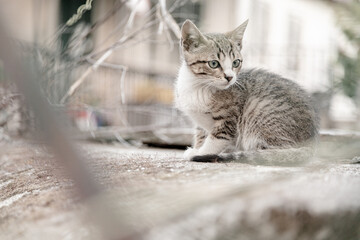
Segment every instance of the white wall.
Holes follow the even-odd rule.
[[[245,36],[244,45],[244,65],[247,67],[262,67],[276,72],[293,79],[310,91],[324,90],[329,84],[329,73],[331,65],[336,56],[336,46],[334,42],[336,34],[335,19],[332,10],[325,4],[318,1],[304,0],[238,0],[236,6],[236,23],[239,24],[245,19],[249,18],[250,20]]]
[[[58,23],[58,18],[59,0],[10,0],[12,1],[4,0],[0,0],[0,19],[4,21],[8,29],[14,38],[26,42],[32,42],[36,41],[41,44],[48,42],[56,31],[56,27]]]

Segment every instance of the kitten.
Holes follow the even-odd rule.
[[[185,151],[184,158],[202,162],[213,161],[237,161],[247,163],[277,165],[289,165],[296,164],[309,158],[312,152],[310,143],[314,141],[318,133],[317,128],[317,118],[307,93],[295,83],[278,75],[261,70],[250,70],[240,71],[243,60],[241,53],[243,37],[248,21],[242,24],[234,30],[225,34],[215,33],[204,34],[189,20],[185,20],[181,30],[182,37],[180,42],[183,56],[183,62],[177,77],[175,106],[191,118],[197,127],[193,146]]]

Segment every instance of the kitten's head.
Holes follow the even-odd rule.
[[[246,21],[234,30],[223,34],[215,33],[217,34],[202,34],[199,30],[190,20],[186,20],[183,25],[181,31],[182,36],[181,41],[182,52],[186,63],[189,68],[198,80],[209,86],[212,86],[221,89],[225,89],[235,83],[238,74],[241,68],[243,59],[241,53],[243,35],[249,20]]]

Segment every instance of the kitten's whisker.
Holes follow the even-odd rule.
[[[235,84],[239,89],[244,90],[244,88],[239,82],[235,82]]]

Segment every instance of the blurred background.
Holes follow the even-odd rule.
[[[19,0],[7,1],[1,0],[1,14],[14,40],[21,48],[27,61],[40,67],[42,78],[38,80],[41,89],[50,104],[58,111],[67,113],[71,120],[65,123],[76,131],[78,137],[125,141],[129,139],[178,145],[190,144],[191,123],[173,108],[173,87],[181,60],[178,43],[179,28],[185,19],[192,19],[203,32],[225,32],[233,29],[247,19],[251,20],[245,34],[243,51],[245,68],[264,68],[294,80],[305,88],[313,97],[321,118],[321,129],[359,130],[360,126],[359,120],[360,88],[359,84],[360,72],[360,2],[353,0],[228,0],[220,1],[182,0],[155,1],[149,0],[86,0],[33,0],[23,1]],[[0,66],[0,94],[2,101],[0,108],[0,120],[1,138],[25,134],[32,126],[31,114],[22,108],[21,99]],[[180,136],[188,134],[185,138]]]

